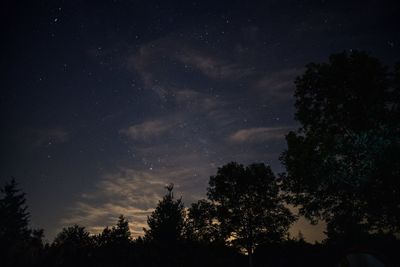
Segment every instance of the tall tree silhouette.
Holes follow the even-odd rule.
[[[175,243],[182,238],[184,223],[184,219],[185,215],[184,206],[180,198],[175,201],[173,194],[173,184],[166,187],[168,192],[158,204],[154,212],[149,216],[147,222],[150,229],[144,229],[145,233],[145,239],[152,242],[168,244],[169,243]]]
[[[249,258],[249,266],[253,265],[252,258],[253,252],[257,245],[263,242],[271,242],[281,240],[287,232],[290,225],[295,219],[287,207],[285,207],[282,199],[279,195],[279,187],[275,176],[269,167],[262,164],[252,164],[247,167],[233,162],[219,168],[216,175],[210,177],[209,185],[207,194],[209,198],[217,208],[217,215],[222,233],[231,244],[239,248],[247,251]]]
[[[17,240],[24,240],[28,238],[30,232],[28,227],[29,221],[29,214],[27,210],[25,194],[18,189],[15,179],[12,179],[10,183],[8,183],[1,189],[0,210],[0,239],[4,242],[9,244]]]
[[[281,156],[281,160],[288,170],[283,184],[293,204],[300,206],[300,214],[304,215],[313,222],[323,219],[328,223],[328,236],[332,238],[356,235],[379,230],[400,231],[400,160],[398,156],[400,152],[399,66],[394,75],[376,59],[361,52],[354,51],[331,55],[328,63],[317,64],[313,63],[308,65],[304,74],[296,79],[295,103],[296,111],[295,117],[302,125],[296,132],[290,132],[286,137],[288,148]]]
[[[116,226],[112,228],[112,235],[115,240],[118,244],[125,245],[130,243],[131,241],[131,233],[129,228],[129,224],[128,222],[123,215],[120,215]]]
[[[35,259],[31,258],[38,256],[42,247],[43,230],[38,230],[32,231],[29,227],[29,217],[30,215],[27,209],[25,193],[20,190],[15,179],[11,179],[11,181],[3,186],[0,190],[0,253],[3,266],[12,266],[32,264]]]

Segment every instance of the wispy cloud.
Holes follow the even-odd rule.
[[[149,209],[139,209],[134,206],[126,205],[118,205],[110,203],[106,203],[98,205],[91,205],[84,202],[77,202],[74,208],[70,212],[69,216],[61,220],[61,225],[69,225],[76,224],[83,225],[93,234],[99,233],[107,226],[115,225],[119,215],[122,214],[129,220],[129,224],[132,235],[135,237],[139,236],[143,234],[143,229],[146,225],[147,216],[149,216],[153,210],[153,208]]]
[[[157,137],[164,134],[174,126],[176,124],[170,120],[164,119],[166,120],[157,119],[159,120],[150,120],[139,124],[133,125],[125,129],[120,130],[120,134],[121,133],[125,135],[134,140],[145,140],[145,139]]]
[[[143,228],[147,226],[147,218],[155,208],[166,192],[164,186],[172,182],[175,186],[174,189],[176,198],[184,194],[185,201],[189,204],[196,198],[200,198],[199,193],[192,188],[193,184],[197,184],[193,181],[194,173],[196,179],[195,169],[184,164],[186,166],[171,166],[167,168],[147,170],[143,169],[121,168],[119,171],[105,175],[102,179],[96,186],[93,192],[82,194],[81,199],[69,210],[64,218],[59,223],[64,226],[74,224],[84,225],[92,233],[100,233],[106,226],[115,225],[118,215],[123,214],[130,222],[130,229],[134,237],[143,235]],[[186,160],[184,157],[177,156],[177,161]],[[193,155],[188,155],[189,158],[194,159]]]
[[[146,225],[147,216],[150,215],[157,203],[162,198],[163,192],[163,187],[168,183],[157,176],[149,172],[123,168],[118,172],[106,175],[96,187],[93,193],[83,195],[82,200],[77,202],[69,211],[67,215],[61,221],[61,225],[79,224],[85,226],[93,233],[98,233],[108,225],[115,225],[118,216],[123,213],[131,223],[130,227],[134,237],[143,234],[142,228]]]
[[[187,147],[185,141],[173,145],[169,143],[161,144],[149,144],[145,146],[134,146],[137,160],[132,166],[122,167],[117,171],[104,175],[91,192],[84,192],[81,197],[67,213],[59,224],[64,226],[76,223],[85,226],[93,233],[100,233],[107,225],[115,225],[118,215],[123,214],[130,222],[130,229],[135,237],[143,235],[143,227],[147,227],[147,217],[154,209],[165,193],[164,186],[172,182],[175,186],[174,190],[177,197],[183,196],[183,201],[187,205],[199,199],[204,198],[209,176],[215,173],[217,167],[227,162],[234,160],[241,162],[254,162],[267,157],[266,153],[238,154],[240,150],[235,150],[234,146],[228,146],[222,147],[218,142],[207,143],[207,139],[204,142],[200,141],[192,143]],[[285,128],[252,128],[240,130],[232,135],[232,142],[251,142],[282,137]],[[220,158],[213,154],[213,150],[223,149],[221,154],[226,156]],[[264,135],[269,135],[267,139]]]
[[[304,69],[294,68],[290,68],[292,69],[287,69],[276,72],[270,73],[265,74],[255,81],[254,88],[261,94],[268,98],[272,97],[282,99],[292,98],[295,86],[294,84],[294,80]]]
[[[183,87],[179,84],[179,80],[168,74],[168,66],[175,68],[179,67],[183,70],[195,70],[202,74],[207,79],[216,80],[235,81],[240,79],[257,73],[254,68],[244,65],[240,62],[224,59],[206,50],[197,48],[188,42],[179,42],[174,38],[167,36],[144,44],[132,54],[127,55],[125,66],[130,70],[139,75],[143,83],[144,87],[155,92],[162,100],[167,97],[176,95],[176,88]]]
[[[269,141],[283,139],[285,134],[289,131],[289,127],[258,127],[254,128],[241,129],[237,131],[228,137],[229,141],[236,143],[256,143]]]
[[[177,59],[183,63],[191,66],[198,70],[206,76],[213,79],[223,79],[236,80],[249,75],[254,74],[254,69],[245,67],[237,63],[228,62],[217,57],[206,53],[202,51],[190,49],[186,49],[184,53],[177,55]]]
[[[127,69],[132,71],[139,75],[142,81],[145,88],[149,90],[153,90],[162,100],[170,93],[168,87],[163,83],[162,74],[163,72],[160,67],[160,59],[167,60],[173,53],[172,49],[177,46],[174,46],[171,42],[173,41],[169,38],[160,38],[160,39],[147,43],[143,45],[135,52],[128,54],[124,65]]]
[[[247,84],[248,89],[252,90],[263,99],[274,99],[280,101],[284,101],[292,99],[294,90],[294,79],[304,70],[301,68],[289,68],[273,72],[270,72],[250,66],[247,62],[239,57],[233,57],[226,59],[222,57],[204,49],[195,48],[192,44],[185,42],[178,44],[175,38],[166,37],[144,44],[133,54],[127,56],[126,64],[127,68],[139,75],[145,88],[152,91],[164,101],[175,99],[178,103],[192,98],[185,98],[185,94],[190,93],[192,97],[194,92],[200,93],[198,89],[188,88],[184,84],[180,84],[178,79],[168,73],[168,66],[175,68],[186,69],[192,75],[201,74],[204,82],[211,82],[215,81],[229,83],[235,81]],[[207,98],[210,104],[213,104],[212,98]],[[235,53],[241,54],[237,50]],[[204,94],[203,90],[200,94]]]
[[[176,90],[174,94],[176,103],[180,106],[189,109],[187,110],[206,111],[210,111],[221,107],[225,105],[223,101],[211,95],[203,93],[190,89],[183,89],[181,90]]]

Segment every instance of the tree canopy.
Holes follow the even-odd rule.
[[[107,227],[103,229],[102,233],[101,233],[95,237],[96,239],[97,244],[102,247],[107,247],[111,246],[121,248],[119,247],[127,246],[132,240],[131,233],[129,227],[129,223],[126,218],[122,215],[121,214],[118,218],[117,225],[112,227],[111,228]]]
[[[331,55],[328,63],[312,63],[307,65],[305,73],[296,79],[295,104],[296,110],[295,117],[301,124],[300,128],[289,133],[286,137],[288,149],[280,157],[287,170],[283,185],[292,203],[300,206],[300,212],[313,222],[324,219],[328,225],[327,233],[330,237],[359,234],[381,230],[398,231],[400,223],[400,181],[399,177],[400,163],[398,155],[400,151],[399,74],[398,65],[393,73],[377,59],[361,52],[354,51]]]
[[[224,242],[224,238],[221,234],[220,224],[217,221],[217,213],[216,206],[208,200],[204,200],[204,199],[192,204],[188,210],[187,218],[185,224],[185,234],[187,239],[205,243],[211,243],[216,242],[220,243]]]
[[[154,212],[149,216],[147,222],[150,229],[144,229],[145,233],[145,240],[160,243],[168,244],[175,243],[181,239],[183,235],[184,222],[185,214],[184,206],[181,199],[174,199],[173,192],[173,184],[166,187],[168,192],[158,204]]]
[[[92,241],[90,237],[90,233],[83,227],[75,224],[75,225],[63,228],[61,232],[57,234],[53,242],[53,246],[56,247],[62,247],[78,251],[86,248],[89,247]]]
[[[263,164],[252,164],[246,167],[238,163],[232,162],[219,168],[216,175],[210,177],[209,185],[207,194],[209,198],[216,207],[217,211],[217,218],[220,224],[221,232],[228,242],[237,247],[246,250],[249,255],[250,264],[251,266],[251,256],[257,245],[263,242],[269,242],[280,241],[287,232],[289,227],[295,218],[284,204],[283,200],[279,194],[279,186],[276,178],[270,167]]]

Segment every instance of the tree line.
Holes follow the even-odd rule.
[[[295,79],[295,118],[302,126],[286,135],[287,148],[279,157],[287,172],[276,175],[269,166],[262,163],[254,163],[247,166],[234,162],[219,167],[216,174],[210,177],[206,198],[193,203],[186,209],[181,198],[174,197],[172,184],[166,187],[166,194],[149,217],[143,237],[132,239],[127,220],[122,214],[114,227],[106,227],[100,234],[92,235],[83,227],[76,225],[64,228],[55,238],[51,244],[43,244],[43,230],[29,229],[29,215],[25,201],[25,195],[13,180],[1,187],[0,210],[0,249],[2,266],[223,266],[335,266],[346,251],[356,248],[370,252],[388,265],[399,263],[394,252],[400,248],[398,237],[400,227],[400,64],[390,68],[384,65],[377,59],[363,52],[353,51],[330,55],[328,63],[312,63],[307,65],[304,73]],[[308,244],[300,234],[296,239],[288,235],[289,227],[302,215],[312,223],[323,221],[327,224],[326,233],[327,237],[322,243]],[[290,206],[298,207],[298,213],[294,214]]]

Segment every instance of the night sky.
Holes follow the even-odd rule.
[[[106,226],[115,224],[119,214],[123,214],[130,220],[132,232],[137,236],[146,224],[146,218],[165,193],[164,184],[175,183],[175,196],[181,196],[186,205],[205,197],[209,176],[215,174],[218,167],[231,161],[243,163],[265,162],[277,173],[285,171],[278,159],[285,146],[284,134],[299,126],[294,120],[294,78],[302,73],[307,62],[326,62],[330,54],[353,49],[366,51],[389,65],[400,59],[400,7],[393,1],[263,1],[258,3],[247,1],[183,1],[176,3],[169,1],[64,1],[11,1],[1,4],[1,42],[0,121],[1,125],[0,152],[0,181],[2,185],[13,175],[27,195],[32,227],[44,228],[49,242],[62,227],[77,223],[96,233]],[[300,228],[310,242],[321,238],[322,226],[310,227],[302,220],[291,229],[295,235]]]

